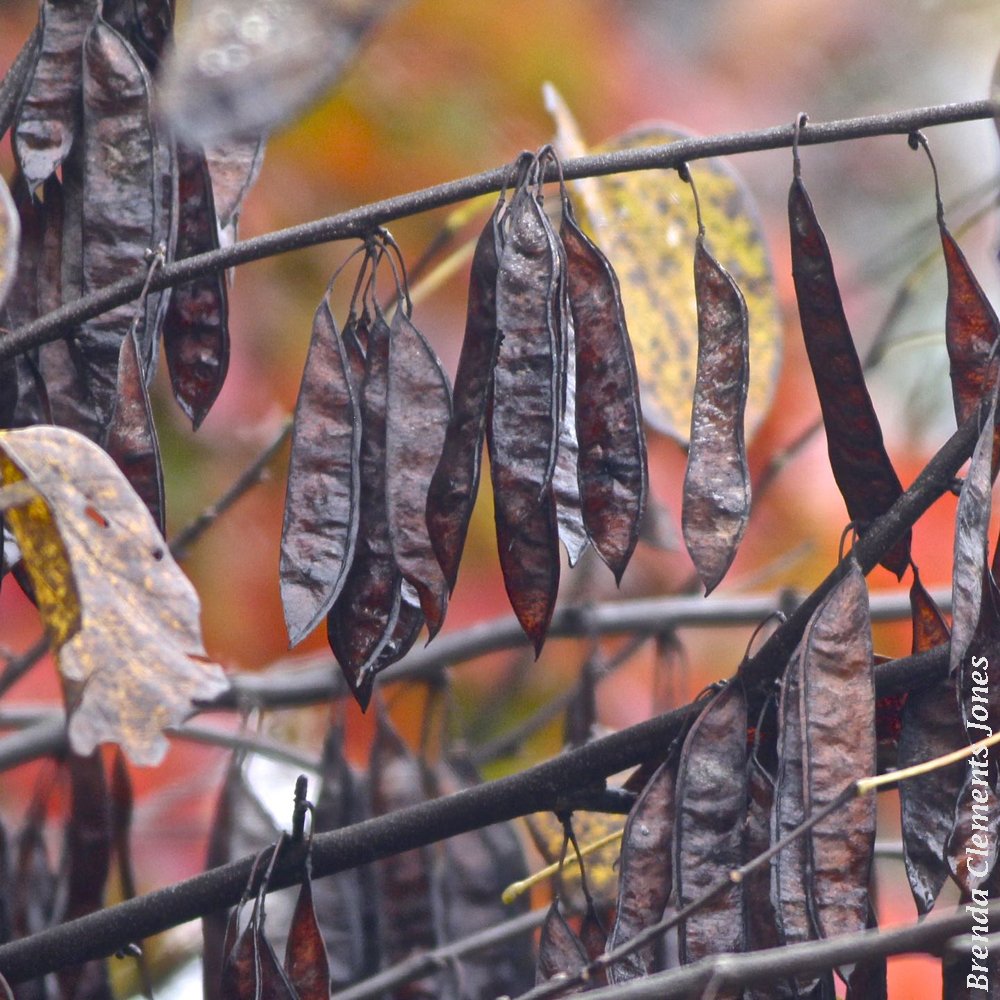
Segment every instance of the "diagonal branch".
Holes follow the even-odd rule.
[[[364,237],[377,226],[502,189],[510,168],[506,166],[366,205],[336,215],[236,243],[228,247],[176,261],[160,269],[149,286],[154,291],[239,265],[325,242]],[[563,176],[568,180],[655,168],[673,168],[686,161],[792,146],[795,129],[789,124],[765,129],[682,140],[670,144],[610,152],[571,159],[563,163]],[[996,110],[990,101],[976,101],[935,106],[880,115],[813,124],[801,130],[800,146],[895,134],[905,135],[931,126],[991,118]],[[0,362],[31,348],[64,336],[80,323],[134,299],[140,294],[147,270],[139,266],[136,273],[65,305],[0,339]],[[557,180],[557,169],[549,164],[547,180]]]

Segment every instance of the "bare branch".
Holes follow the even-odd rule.
[[[510,172],[506,166],[363,206],[339,214],[234,244],[228,247],[176,261],[159,270],[150,286],[154,291],[235,266],[325,242],[363,237],[377,226],[501,189]],[[565,180],[648,169],[675,167],[687,161],[792,146],[794,131],[792,123],[766,129],[682,140],[670,144],[617,151],[571,159],[562,164]],[[801,131],[799,146],[894,134],[904,135],[933,126],[990,118],[995,114],[991,101],[972,101],[809,125]],[[147,273],[140,265],[135,274],[68,304],[7,335],[0,342],[0,361],[62,336],[82,322],[138,297]],[[547,180],[557,180],[556,168],[549,164]]]

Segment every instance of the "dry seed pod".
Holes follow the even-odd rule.
[[[515,528],[531,516],[550,487],[556,458],[558,435],[560,370],[558,297],[560,260],[550,223],[531,186],[527,182],[516,190],[504,220],[504,242],[499,255],[496,298],[497,320],[500,344],[493,372],[492,404],[489,416],[491,471],[498,517]]]
[[[560,235],[566,259],[566,278],[575,342],[575,410],[579,454],[578,475],[584,525],[599,554],[620,581],[638,538],[647,496],[646,450],[634,358],[628,335],[617,278],[609,261],[577,225],[569,199],[564,197]]]
[[[454,590],[461,556],[479,484],[483,439],[486,427],[488,397],[497,347],[496,291],[498,268],[498,224],[503,203],[501,199],[480,236],[473,255],[465,332],[454,386],[452,415],[448,425],[440,458],[428,491],[426,515],[430,539],[450,590]]]
[[[795,151],[795,174],[790,188],[788,205],[793,273],[802,331],[822,411],[832,471],[850,514],[863,534],[866,525],[887,511],[902,493],[902,487],[890,461],[843,308],[828,245],[800,176],[797,147]],[[909,563],[910,531],[888,551],[880,563],[900,578]]]
[[[934,179],[937,218],[945,263],[948,283],[945,326],[945,339],[949,357],[954,406],[958,423],[962,424],[976,409],[996,378],[996,362],[993,352],[1000,333],[1000,322],[961,250],[946,226],[937,170],[926,139],[919,131],[908,136],[911,149],[923,148],[930,162]]]
[[[97,4],[95,0],[67,3],[56,0],[43,0],[39,12],[40,42],[30,82],[20,104],[14,129],[13,144],[16,157],[32,192],[53,174],[65,159],[80,130],[81,53],[84,37],[93,20]]]
[[[351,688],[362,707],[366,707],[370,699],[374,677],[371,666],[392,634],[399,613],[401,577],[392,554],[385,500],[386,401],[389,349],[389,326],[378,308],[368,336],[365,377],[361,388],[360,405],[362,428],[360,459],[360,498],[358,538],[354,559],[340,595],[328,614],[328,637],[332,649]]]
[[[624,944],[645,928],[661,919],[672,890],[673,878],[672,848],[675,809],[676,759],[670,758],[658,768],[646,784],[632,808],[623,835],[615,922],[608,939],[608,950]],[[654,970],[654,946],[650,944],[608,967],[608,979],[612,985],[644,977]]]
[[[111,27],[98,18],[88,31],[84,46],[83,96],[84,136],[82,259],[83,292],[93,291],[143,268],[144,252],[158,243],[157,185],[161,182],[156,159],[157,139],[150,111],[150,80],[147,70],[130,45]],[[83,323],[77,335],[77,344],[102,429],[107,423],[114,405],[120,345],[130,326],[134,306],[126,303]],[[152,328],[148,322],[140,326],[139,356],[147,372],[153,355]],[[153,302],[147,302],[147,317],[156,310]]]
[[[699,208],[699,233],[695,245],[694,280],[698,317],[698,355],[692,412],[689,452],[683,491],[682,526],[685,543],[708,595],[718,585],[730,566],[749,520],[751,498],[744,432],[744,418],[749,382],[749,324],[746,303],[737,284],[707,249]]]
[[[572,974],[582,971],[587,965],[589,961],[585,948],[579,937],[562,916],[558,902],[554,901],[551,905],[542,928],[536,972],[536,984],[547,982],[562,974]],[[556,995],[563,995],[581,992],[583,986],[578,986]]]
[[[679,909],[700,896],[742,864],[743,830],[747,807],[747,702],[742,680],[738,677],[726,685],[705,707],[689,730],[680,757],[677,775],[673,854],[674,878]],[[681,963],[691,963],[713,954],[745,951],[744,888],[740,881],[691,916],[678,928]]]
[[[229,364],[228,294],[224,275],[216,272],[179,285],[172,289],[165,313],[162,332],[165,354],[175,399],[197,430],[223,387]],[[176,148],[178,227],[175,255],[178,260],[220,248],[211,178],[203,152],[180,145]]]
[[[442,625],[448,601],[448,585],[432,547],[426,515],[429,486],[441,456],[452,411],[450,383],[434,351],[400,305],[390,326],[386,415],[386,503],[389,535],[394,559],[405,580],[416,589],[430,637],[434,637]]]
[[[874,676],[868,594],[864,576],[853,554],[848,556],[848,571],[815,611],[803,637],[800,701],[805,818],[819,812],[858,776],[877,773]],[[874,796],[858,796],[812,829],[806,837],[809,900],[818,933],[824,937],[864,930],[868,920],[868,891],[875,846],[876,802]]]
[[[311,340],[296,405],[282,533],[280,573],[282,599],[290,642],[294,646],[308,635],[336,602],[353,561],[360,516],[360,456],[362,425],[359,406],[344,347],[325,297],[315,314]]]
[[[948,876],[945,849],[954,820],[955,804],[961,791],[968,764],[959,762],[946,768],[899,783],[902,841],[907,875],[918,913],[923,916],[931,909]],[[910,692],[902,711],[898,756],[898,766],[903,768],[949,753],[965,743],[964,733],[958,708],[954,677],[928,687]],[[913,627],[912,652],[919,653],[949,641],[949,630],[940,612],[923,586],[915,569],[910,593]]]

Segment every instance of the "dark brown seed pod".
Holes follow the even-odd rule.
[[[434,351],[400,306],[395,313],[390,330],[386,412],[386,501],[389,535],[394,559],[402,575],[417,591],[430,638],[436,635],[444,620],[449,589],[431,543],[427,520],[428,489],[441,455],[452,411],[450,383]]]
[[[325,297],[316,310],[309,349],[296,405],[281,544],[280,574],[282,599],[290,643],[294,646],[309,634],[337,600],[353,560],[359,524],[360,477],[359,468],[362,428],[358,401],[342,342]]]
[[[173,287],[166,309],[162,331],[164,350],[174,396],[197,430],[222,389],[229,363],[228,294],[224,276],[219,272]],[[178,145],[176,152],[178,187],[178,229],[175,255],[177,260],[218,249],[219,243],[211,181],[204,153]]]
[[[730,566],[746,528],[750,512],[751,494],[744,433],[744,417],[749,381],[749,328],[746,304],[738,286],[707,249],[703,232],[698,235],[695,248],[694,277],[698,316],[698,352],[688,459],[683,490],[682,527],[685,543],[708,595],[718,585]]]
[[[219,226],[229,242],[235,242],[237,225],[244,200],[258,177],[262,165],[266,142],[263,136],[231,139],[209,144],[205,148],[205,154],[212,182],[214,200]]]
[[[42,24],[36,25],[0,82],[0,140],[5,136],[13,121],[19,106],[23,94],[30,82],[37,60],[41,42]]]
[[[369,934],[366,939],[364,920],[366,913],[378,907],[375,895],[366,890],[374,876],[366,865],[327,876],[313,885],[313,895],[316,914],[323,938],[327,944],[332,988],[338,990],[378,970],[377,952],[374,961],[366,964],[368,948],[377,949],[377,934]],[[332,831],[368,818],[367,797],[343,754],[343,725],[331,725],[324,743],[320,769],[320,789],[314,815],[316,832]]]
[[[497,320],[500,342],[493,373],[492,399],[488,414],[491,470],[498,519],[514,528],[532,516],[551,485],[558,439],[560,368],[558,325],[559,256],[552,228],[530,185],[524,185],[516,191],[504,220],[504,241],[499,257],[496,298]]]
[[[386,511],[385,453],[386,449],[386,401],[389,347],[389,329],[383,314],[378,310],[369,332],[365,375],[361,390],[360,405],[362,432],[360,456],[360,500],[358,538],[353,561],[341,593],[328,615],[328,637],[332,649],[359,704],[365,708],[370,698],[373,680],[373,663],[392,634],[399,612],[401,576],[392,555]]]
[[[742,864],[743,832],[747,806],[747,706],[743,683],[738,677],[726,685],[703,709],[687,734],[680,757],[677,777],[673,853],[674,879],[679,909],[700,896]],[[694,914],[679,927],[679,949],[684,965],[714,954],[745,951],[744,888],[739,881]]]
[[[534,647],[536,656],[540,653],[551,619],[557,596],[560,572],[558,524],[555,499],[550,487],[543,498],[521,523],[514,525],[506,519],[496,501],[497,487],[494,482],[495,516],[499,557],[506,591],[517,619]],[[491,461],[493,453],[489,437]]]
[[[381,949],[384,961],[391,965],[416,952],[435,948],[435,907],[431,877],[433,860],[428,847],[403,852],[377,862],[381,892]],[[369,767],[373,817],[425,802],[424,778],[420,764],[403,741],[382,709],[379,716]],[[393,996],[415,1000],[438,996],[436,977],[432,975],[399,989]]]
[[[559,426],[558,452],[553,477],[553,489],[556,501],[559,536],[566,550],[570,568],[574,567],[590,543],[584,522],[578,472],[579,452],[576,423],[576,357],[575,334],[565,277],[565,259],[561,268],[560,313],[560,329],[563,335],[564,375],[563,395],[565,402]]]
[[[956,511],[952,584],[952,631],[949,655],[949,669],[952,674],[958,674],[976,628],[983,602],[983,582],[987,567],[987,552],[992,493],[992,459],[1000,381],[994,381],[978,439],[962,486]]]
[[[997,870],[998,850],[996,832],[1000,827],[1000,799],[989,781],[988,755],[972,759],[978,768],[967,767],[964,781],[956,803],[954,821],[946,847],[946,855],[952,877],[962,891],[963,897],[969,899],[974,890],[987,888],[992,874]]]
[[[149,510],[161,533],[165,533],[165,512],[163,475],[158,440],[145,380],[138,354],[137,335],[138,318],[122,342],[119,359],[116,400],[107,430],[104,446]]]
[[[777,698],[771,697],[766,702],[757,723],[753,747],[747,766],[747,813],[743,842],[743,858],[746,863],[766,851],[770,845],[770,824],[775,792],[775,777],[777,769]],[[770,891],[770,872],[766,868],[748,874],[744,880],[744,908],[746,920],[747,950],[753,951],[782,946]],[[747,987],[745,1000],[796,1000],[794,989],[789,982],[778,982],[757,987]]]
[[[803,184],[797,173],[790,188],[788,203],[793,275],[803,335],[820,402],[833,474],[851,516],[863,534],[864,527],[889,509],[903,491],[884,446],[882,434],[844,311],[828,245]],[[910,531],[890,549],[880,563],[901,579],[909,561]]]
[[[569,199],[564,199],[560,235],[566,257],[566,278],[575,339],[576,425],[579,454],[578,474],[584,524],[590,539],[619,582],[637,541],[647,497],[647,458],[634,358],[626,324],[617,278],[609,261],[578,227]]]
[[[975,411],[984,395],[991,390],[997,375],[997,363],[993,352],[1000,333],[1000,322],[960,248],[946,225],[937,169],[926,139],[919,131],[909,135],[909,144],[914,151],[922,148],[928,157],[933,174],[938,223],[948,283],[945,325],[945,340],[949,357],[953,399],[957,420],[960,425]]]
[[[518,832],[512,823],[500,823],[452,837],[443,842],[444,858],[441,866],[442,926],[445,941],[450,942],[497,925],[529,909],[530,901],[526,894],[511,904],[503,904],[501,897],[504,887],[527,877],[528,869]],[[534,984],[533,948],[529,932],[461,958],[458,971],[463,996],[475,997],[519,996]],[[480,779],[472,765],[464,758],[451,757],[436,768],[436,782],[439,794],[451,794],[479,783]]]
[[[906,872],[918,913],[922,916],[931,909],[948,876],[945,848],[954,820],[955,807],[967,770],[966,762],[959,763],[899,783],[902,839]],[[958,707],[954,677],[930,686],[910,692],[902,710],[898,757],[899,768],[905,768],[953,751],[966,743]],[[912,652],[917,653],[948,642],[950,633],[941,614],[920,581],[916,570],[910,592],[913,628]]]
[[[779,707],[778,762],[771,825],[771,843],[776,844],[805,820],[802,720],[800,700],[803,641],[793,653],[783,677]],[[803,838],[797,838],[771,860],[771,897],[774,903],[777,930],[782,944],[795,944],[815,939],[815,934],[809,912],[806,861],[806,845]],[[823,977],[803,975],[792,981],[798,995],[810,995],[817,987]]]
[[[111,27],[98,18],[88,31],[84,46],[83,101],[84,112],[83,233],[82,278],[87,293],[144,268],[144,252],[156,244],[159,173],[156,162],[156,139],[150,111],[150,82],[147,70],[130,45]],[[130,328],[133,306],[128,303],[83,323],[76,338],[101,426],[106,426],[113,407],[121,342]],[[152,357],[151,323],[141,324],[139,355],[145,364]],[[147,315],[155,310],[153,303],[147,302]]]
[[[496,292],[498,269],[498,224],[501,202],[482,231],[474,252],[470,276],[466,326],[453,392],[453,408],[440,457],[428,490],[426,517],[431,542],[450,591],[454,590],[461,556],[479,485],[489,389],[497,348]]]
[[[583,944],[579,937],[562,916],[558,901],[554,901],[551,905],[542,928],[536,973],[536,984],[548,982],[560,974],[574,974],[583,970],[590,963]],[[559,996],[581,992],[582,985],[555,994]]]
[[[860,775],[876,774],[875,699],[871,630],[867,587],[861,568],[851,554],[846,574],[815,611],[803,637],[802,675],[800,702],[806,819],[823,808]],[[876,802],[873,796],[857,796],[806,834],[809,900],[818,933],[824,937],[864,930],[868,919],[868,890],[874,853]]]
[[[104,906],[104,894],[110,870],[113,835],[111,823],[111,804],[101,754],[97,752],[87,757],[71,754],[68,759],[70,790],[70,815],[66,825],[63,865],[65,892],[63,908],[57,915],[57,922],[72,920],[97,911]],[[111,996],[106,964],[99,960],[92,960],[84,964],[63,969],[57,974],[62,995],[68,997],[84,996],[106,998]]]
[[[286,948],[284,967],[288,981],[293,988],[293,994],[300,1000],[330,1000],[330,967],[327,952],[318,922],[313,902],[311,868],[308,861],[293,915]]]
[[[15,154],[32,192],[53,174],[65,159],[80,129],[81,51],[85,34],[92,23],[97,5],[96,0],[82,0],[76,3],[64,3],[57,0],[43,0],[39,14],[41,32],[39,49],[30,83],[20,105],[12,137]]]
[[[615,920],[608,939],[608,950],[622,946],[647,927],[661,919],[672,890],[673,878],[672,852],[675,805],[676,759],[668,759],[651,776],[630,811],[623,836]],[[654,971],[655,947],[651,943],[608,967],[608,981],[613,985],[644,977]]]

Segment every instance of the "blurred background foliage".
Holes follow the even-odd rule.
[[[241,222],[241,237],[252,236],[501,164],[551,138],[554,129],[540,96],[543,81],[552,81],[574,111],[587,142],[597,144],[646,119],[667,120],[700,133],[723,133],[790,122],[800,110],[819,121],[985,97],[1000,37],[1000,8],[988,0],[669,0],[407,0],[374,33],[334,93],[273,137]],[[848,315],[862,355],[915,264],[932,255],[891,329],[894,345],[869,381],[888,447],[905,486],[953,426],[943,339],[944,285],[927,163],[896,136],[805,149],[804,176],[832,247]],[[314,309],[330,275],[352,247],[333,243],[238,268],[231,297],[232,362],[226,387],[200,432],[193,434],[170,398],[164,370],[157,376],[155,404],[165,461],[168,524],[174,532],[212,502],[275,435],[294,405]],[[253,490],[194,547],[184,565],[202,596],[207,649],[228,669],[252,672],[288,655],[276,578],[287,449],[267,481]],[[782,470],[755,508],[745,540],[719,594],[811,588],[832,566],[846,513],[832,478],[821,434]],[[140,889],[161,885],[201,870],[213,802],[225,764],[224,752],[177,742],[162,768],[134,773],[138,793],[135,838]],[[784,321],[785,357],[774,408],[751,444],[753,476],[819,414],[794,308],[785,212],[791,155],[775,150],[732,160],[757,198],[772,256]],[[689,699],[708,682],[730,675],[743,653],[750,628],[679,629],[684,656],[658,656],[652,642],[598,690],[600,723],[617,729]],[[589,648],[584,641],[550,640],[537,664],[525,652],[493,656],[452,670],[456,725],[472,740],[498,733],[572,683]],[[979,219],[959,240],[989,294],[998,292],[996,252],[997,139],[992,124],[979,122],[930,131],[953,231],[976,212]],[[488,488],[480,496],[446,631],[509,613],[496,557]],[[418,305],[415,318],[453,375],[463,332],[468,265]],[[929,587],[950,582],[954,497],[944,497],[914,529],[914,556]],[[685,552],[664,553],[642,545],[623,580],[620,596],[667,595],[687,585],[693,568]],[[674,441],[650,432],[652,486],[678,530],[684,456]],[[36,613],[9,581],[0,599],[3,647],[23,650],[40,631]],[[36,19],[34,0],[0,0],[0,71],[8,67]],[[878,906],[883,925],[914,917],[901,863],[880,861]],[[329,713],[321,708],[275,716],[267,731],[317,752]],[[591,563],[563,576],[561,600],[609,600],[617,595],[607,568]],[[889,963],[894,995],[933,995],[937,962],[909,958]],[[434,240],[447,210],[399,222],[391,228],[411,262]],[[5,817],[20,818],[40,767],[27,765],[4,776],[0,802]],[[424,692],[389,690],[396,721],[411,742],[419,740]],[[36,702],[59,694],[54,669],[47,661],[11,692],[10,701]],[[511,770],[558,749],[562,730],[554,724],[502,768]],[[909,624],[876,627],[876,651],[896,655],[909,651]],[[363,763],[372,724],[348,705],[349,754]],[[880,838],[898,838],[896,802],[883,796]],[[898,586],[879,568],[869,577],[872,589]],[[0,168],[10,177],[9,139],[0,148]],[[351,286],[347,280],[333,295],[342,312]],[[322,629],[300,651],[322,652]],[[620,636],[600,643],[605,655],[622,645]],[[478,216],[462,236],[478,232]]]

